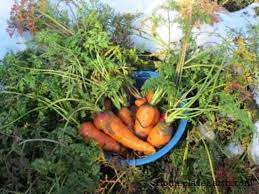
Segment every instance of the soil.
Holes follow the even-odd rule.
[[[222,6],[225,8],[230,12],[232,12],[240,10],[255,2],[255,0],[230,0]]]

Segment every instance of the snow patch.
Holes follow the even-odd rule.
[[[254,133],[253,138],[250,145],[248,150],[250,157],[251,158],[253,163],[257,165],[259,165],[259,122],[258,120],[255,124],[256,128],[256,132]]]
[[[195,37],[198,46],[208,46],[215,45],[227,40],[230,32],[237,32],[243,35],[248,35],[249,26],[254,25],[259,23],[259,17],[256,15],[255,8],[259,7],[259,3],[254,3],[249,6],[239,11],[233,12],[221,11],[217,13],[220,22],[215,23],[212,25],[206,24],[202,25],[198,28],[193,29],[193,33]],[[160,9],[156,10],[155,14],[166,21],[168,20],[168,12],[171,23],[170,26],[167,23],[159,25],[157,28],[157,33],[163,42],[167,43],[172,42],[178,42],[183,35],[181,30],[177,23],[172,21],[177,20],[178,14],[176,11],[169,11]],[[160,51],[163,47],[155,41],[151,39],[147,40],[149,38],[146,34],[145,38],[138,37],[134,36],[132,39],[136,46],[143,44],[145,49],[152,52],[156,51]],[[135,27],[140,28],[148,34],[152,34],[150,28],[146,27],[141,27],[140,22],[135,24]],[[152,14],[152,12],[146,11],[143,6],[143,19],[150,17]],[[150,6],[147,10],[152,10]],[[169,36],[169,34],[169,28],[171,32]],[[155,10],[156,6],[152,9]]]
[[[101,0],[102,3],[106,3],[116,11],[122,13],[141,13],[149,15],[151,15],[154,9],[160,6],[166,2],[166,0],[126,0],[120,1],[122,0]]]
[[[241,155],[244,153],[244,148],[242,146],[239,141],[235,141],[237,142],[233,142],[229,143],[226,147],[226,151],[230,154],[229,155],[228,157],[232,158],[233,157]]]
[[[255,88],[253,92],[254,100],[255,100],[257,105],[259,106],[259,86],[258,84],[257,88]]]
[[[249,6],[239,11],[230,13],[226,11],[218,13],[220,21],[212,25],[205,24],[199,28],[192,30],[196,36],[197,44],[200,46],[217,44],[223,42],[221,41],[227,39],[229,30],[241,31],[246,34],[249,25],[259,23],[259,17],[256,15],[255,8],[259,7],[259,3],[254,3]],[[166,10],[158,9],[157,8],[167,1],[165,0],[124,0],[123,2],[120,0],[101,0],[101,2],[106,3],[116,11],[122,13],[142,13],[142,17],[134,23],[134,26],[141,29],[141,31],[144,31],[148,34],[135,33],[131,38],[136,47],[152,52],[156,52],[163,49],[164,43],[160,44],[149,36],[150,32],[150,28],[147,26],[141,26],[141,21],[146,18],[152,16],[154,9],[161,18],[167,19],[168,13]],[[1,46],[0,55],[0,59],[8,52],[12,50],[14,52],[25,48],[24,43],[26,39],[16,35],[11,39],[6,32],[7,22],[11,8],[14,0],[2,1],[0,8],[0,48]],[[177,23],[171,22],[170,27],[171,33],[169,37],[169,24],[158,25],[157,32],[163,42],[167,43],[169,42],[178,42],[182,36],[182,32]],[[169,11],[170,21],[175,21],[178,15],[176,11]],[[67,9],[70,16],[73,17],[69,9]],[[59,5],[63,8],[65,7],[64,3]],[[54,3],[56,0],[52,0]]]

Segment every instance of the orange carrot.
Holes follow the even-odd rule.
[[[96,141],[96,143],[100,145],[103,150],[108,151],[117,152],[121,152],[122,150],[122,148],[120,144],[118,143],[113,139],[104,133],[99,130],[94,126],[92,122],[86,122],[82,124],[79,130],[80,135],[86,140],[92,139]]]
[[[108,116],[107,112],[103,112],[96,114],[94,117],[94,125],[95,125],[97,129],[102,129],[108,127],[107,124],[108,122],[109,124],[110,119],[109,114]]]
[[[134,122],[133,120],[131,111],[126,107],[124,107],[120,109],[118,113],[118,117],[131,129],[133,128]]]
[[[167,124],[163,122],[159,122],[150,132],[147,139],[148,142],[155,147],[159,148],[160,147],[166,144],[171,139],[172,135],[172,128],[170,128]]]
[[[156,115],[152,123],[152,127],[156,125],[156,123],[157,125],[160,119],[160,113],[158,109],[156,108],[155,107]]]
[[[154,95],[154,94],[151,90],[147,92],[146,97],[148,103],[151,103],[152,99]]]
[[[120,143],[126,147],[130,148],[134,150],[142,152],[145,154],[151,154],[155,152],[155,148],[151,145],[148,143],[143,141],[136,136],[130,131],[126,125],[124,125],[122,121],[115,115],[111,112],[105,112],[97,115],[94,120],[94,123],[99,123],[100,120],[103,121],[105,120],[104,124],[101,129],[107,134]],[[108,119],[102,119],[104,118],[110,118]],[[105,117],[103,115],[104,113]]]
[[[140,98],[135,100],[135,104],[138,108],[139,107],[147,102],[146,98]]]
[[[138,120],[135,121],[134,131],[135,129],[135,134],[139,137],[145,139],[147,137],[149,133],[152,129],[152,127],[147,127],[145,128],[141,126]]]
[[[140,122],[141,126],[145,128],[153,125],[159,118],[159,113],[156,107],[153,106],[149,104],[144,104],[138,108],[138,110],[136,114],[136,119]],[[157,117],[158,115],[158,119]]]

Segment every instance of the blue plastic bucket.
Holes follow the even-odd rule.
[[[184,133],[187,125],[187,120],[185,120],[181,119],[177,129],[172,138],[165,146],[160,149],[155,153],[151,155],[142,157],[143,158],[124,159],[122,159],[118,162],[122,165],[135,166],[139,166],[151,163],[161,158],[162,157],[174,148],[180,140]],[[150,71],[139,71],[135,73],[136,87],[139,88],[140,88],[147,79],[151,77],[157,77],[160,75],[156,72]],[[106,156],[108,160],[112,158],[110,157],[112,156],[108,155]]]

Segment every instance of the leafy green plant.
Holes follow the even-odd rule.
[[[4,89],[0,91],[1,105],[0,112],[0,130],[2,135],[1,148],[1,181],[1,192],[6,193],[16,191],[27,193],[69,193],[92,192],[96,190],[100,175],[100,167],[99,162],[103,160],[101,150],[92,142],[86,144],[78,135],[76,130],[81,122],[91,118],[91,112],[102,111],[102,101],[105,97],[109,97],[117,108],[124,106],[127,99],[126,90],[133,82],[129,75],[132,70],[130,65],[141,61],[137,56],[136,50],[121,46],[115,43],[111,35],[114,30],[117,20],[126,22],[134,18],[132,17],[115,16],[109,8],[85,3],[78,6],[77,23],[70,22],[65,12],[61,12],[47,4],[48,8],[42,9],[39,4],[30,4],[34,7],[33,16],[29,14],[30,20],[34,18],[35,32],[26,50],[15,54],[9,54],[1,62],[0,71],[1,83]],[[127,33],[129,26],[121,26],[121,33]],[[26,29],[27,18],[20,27],[21,32]],[[82,6],[86,6],[88,12],[82,12]],[[12,21],[19,19],[18,15],[13,15]],[[23,11],[29,8],[22,6],[19,11]],[[13,147],[10,151],[9,146]],[[36,19],[39,16],[41,20]]]

